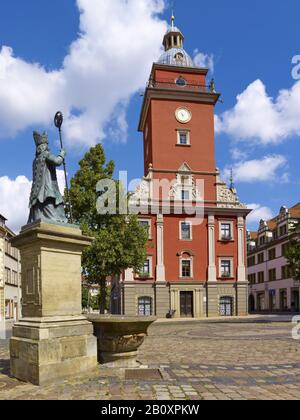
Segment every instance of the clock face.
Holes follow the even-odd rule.
[[[179,122],[183,123],[187,123],[192,119],[192,115],[190,111],[185,108],[180,108],[176,110],[176,118]]]

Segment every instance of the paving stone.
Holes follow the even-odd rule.
[[[162,383],[144,380],[124,381],[124,371],[101,367],[90,376],[70,379],[47,387],[37,387],[19,382],[9,376],[9,363],[8,342],[0,341],[0,400],[28,400],[32,399],[41,400],[55,399],[72,400],[80,399],[97,400],[190,400],[300,400],[300,344],[290,338],[290,323],[238,323],[230,322],[214,323],[202,321],[185,324],[175,323],[154,324],[149,331],[149,335],[141,349],[139,359],[142,365],[154,369],[161,368],[163,373]],[[166,349],[171,349],[167,354]]]

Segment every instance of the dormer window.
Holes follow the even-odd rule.
[[[182,53],[178,53],[175,55],[175,59],[179,61],[182,61],[184,59],[184,55]]]
[[[263,236],[259,238],[259,244],[260,246],[264,245],[266,241],[266,238],[267,237]]]
[[[286,224],[282,226],[281,226],[279,230],[280,232],[280,236],[283,236],[287,234],[288,233],[287,230],[287,226]]]

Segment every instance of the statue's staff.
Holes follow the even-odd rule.
[[[67,196],[69,211],[70,218],[70,222],[73,223],[73,217],[71,200],[68,180],[66,162],[64,157],[63,162],[65,178],[65,181]],[[61,129],[63,122],[63,115],[60,111],[56,113],[54,120],[55,125],[58,129],[59,131],[59,135],[60,139],[61,149],[65,149],[63,148],[62,133],[62,129]]]

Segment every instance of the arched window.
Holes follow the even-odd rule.
[[[179,277],[183,279],[189,279],[193,278],[193,254],[188,251],[179,254],[180,270]]]
[[[141,316],[152,316],[152,298],[150,297],[140,297],[138,300],[138,315]]]

